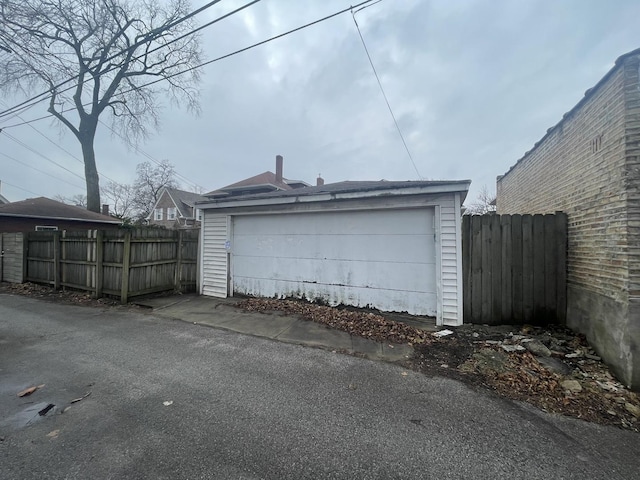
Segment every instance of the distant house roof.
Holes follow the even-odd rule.
[[[206,200],[206,198],[197,193],[171,188],[165,187],[166,192],[169,194],[179,212],[179,216],[186,218],[193,218],[195,214],[192,210],[194,207],[196,202]]]
[[[206,197],[226,197],[241,194],[266,192],[277,191],[286,191],[303,187],[309,187],[308,183],[298,180],[292,180],[284,178],[278,183],[276,174],[270,171],[265,172],[207,193],[203,195]]]
[[[322,200],[329,200],[337,198],[362,197],[381,195],[438,193],[449,192],[463,192],[463,202],[469,187],[471,180],[443,181],[391,181],[382,180],[378,181],[346,181],[297,189],[281,190],[263,193],[247,194],[237,197],[210,198],[206,201],[197,203],[202,208],[223,208],[232,204],[260,202],[266,204],[271,202],[276,203],[285,203],[289,201],[297,201],[306,197]]]
[[[0,217],[13,217],[80,221],[111,224],[120,224],[123,222],[115,218],[90,211],[83,208],[65,204],[45,197],[39,197],[17,202],[8,203],[0,206]]]

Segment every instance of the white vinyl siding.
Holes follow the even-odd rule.
[[[449,196],[440,202],[440,248],[441,294],[442,322],[446,325],[462,325],[462,317],[461,252],[460,213],[459,196],[456,201],[455,196]]]
[[[202,271],[201,294],[206,295],[224,298],[227,296],[227,250],[224,245],[227,241],[227,215],[219,215],[212,211],[206,211],[203,216],[203,220],[201,233],[202,247],[202,257],[201,273]]]

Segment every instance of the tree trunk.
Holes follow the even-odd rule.
[[[101,208],[100,199],[99,178],[96,165],[94,148],[95,128],[86,131],[81,124],[79,138],[81,144],[85,168],[85,176],[87,191],[87,210],[100,213]]]

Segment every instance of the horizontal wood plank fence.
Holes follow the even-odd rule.
[[[544,215],[473,215],[463,216],[462,233],[463,263],[463,314],[465,323],[500,324],[528,324],[539,325],[553,323],[566,324],[567,214],[559,213]]]
[[[26,269],[25,280],[52,285],[56,289],[66,287],[92,292],[97,298],[107,295],[119,298],[125,303],[132,297],[171,290],[187,292],[196,290],[198,243],[199,232],[195,230],[180,230],[136,229],[132,230],[82,231],[56,231],[30,232],[26,234]]]

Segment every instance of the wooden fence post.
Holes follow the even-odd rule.
[[[553,318],[557,318],[556,308],[558,291],[557,286],[558,253],[555,247],[558,232],[556,228],[556,219],[554,215],[544,215],[544,303],[544,311],[545,317]]]
[[[512,243],[513,239],[512,224],[512,215],[500,215],[501,245],[501,250],[499,253],[501,257],[501,309],[499,317],[501,323],[508,323],[512,321],[513,317],[513,280],[512,275],[513,253]]]
[[[483,296],[482,277],[482,239],[481,235],[482,229],[482,217],[478,215],[471,215],[470,253],[471,269],[470,275],[471,281],[471,317],[473,322],[479,322],[482,317],[482,300]]]
[[[21,279],[20,283],[24,283],[28,277],[28,262],[29,244],[28,240],[29,238],[29,233],[21,233],[22,241],[23,244],[22,249],[22,270]]]
[[[54,231],[52,236],[53,248],[53,260],[54,265],[53,272],[53,281],[54,289],[57,290],[60,288],[61,264],[60,260],[61,254],[61,248],[60,231]]]
[[[556,316],[560,324],[566,324],[567,304],[567,286],[566,282],[567,278],[567,238],[568,218],[566,213],[560,212],[556,212],[555,216],[556,224],[556,230],[557,234],[555,247],[558,254],[557,265],[557,279]]]
[[[122,268],[121,297],[121,303],[125,305],[128,301],[129,277],[130,266],[131,246],[131,231],[126,231],[124,239],[123,251]]]
[[[0,282],[4,281],[4,233],[0,233]]]
[[[545,253],[544,230],[544,216],[541,214],[535,214],[533,217],[533,314],[530,323],[539,324],[543,324],[545,317]]]
[[[471,215],[462,215],[462,237],[461,241],[462,245],[463,286],[463,322],[472,320],[471,297],[472,286],[471,281]]]
[[[523,303],[523,280],[524,276],[523,269],[523,228],[522,217],[519,213],[511,216],[511,228],[512,232],[511,249],[511,259],[512,297],[512,304],[513,320],[515,324],[520,324],[524,323]]]
[[[98,230],[95,237],[96,244],[96,248],[95,252],[96,256],[95,269],[95,297],[100,299],[103,295],[104,272],[103,269],[104,245],[104,235],[102,230]]]
[[[490,265],[491,271],[490,275],[491,287],[491,298],[489,301],[490,305],[489,309],[491,313],[489,318],[484,321],[490,324],[496,324],[500,322],[502,307],[502,245],[500,215],[495,214],[489,215],[491,227],[490,254]]]
[[[183,235],[183,231],[178,229],[178,236],[176,257],[175,270],[175,284],[174,289],[177,291],[182,291],[182,287],[181,283],[182,277],[182,265]]]

